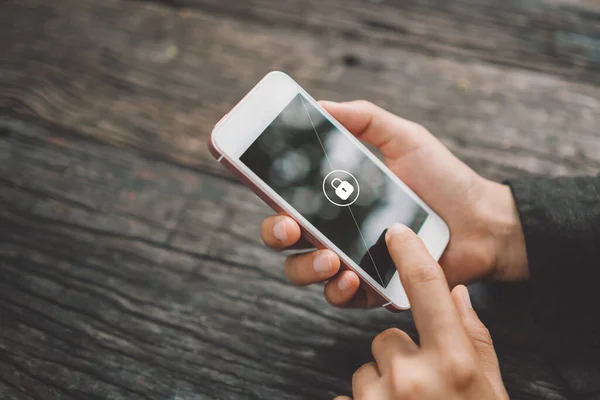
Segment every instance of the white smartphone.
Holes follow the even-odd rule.
[[[270,72],[224,117],[216,124],[209,141],[209,149],[215,157],[277,212],[287,214],[298,222],[305,238],[318,248],[328,248],[337,253],[345,267],[353,271],[384,298],[385,307],[390,310],[407,310],[410,306],[384,240],[386,230],[394,221],[405,224],[418,234],[433,257],[438,260],[450,239],[448,225],[357,139],[338,122],[289,76],[281,72]]]

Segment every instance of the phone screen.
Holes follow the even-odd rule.
[[[357,144],[338,129],[317,109],[302,94],[298,94],[260,135],[241,156],[240,160],[375,280],[384,287],[388,285],[396,270],[384,240],[387,228],[394,222],[403,223],[418,233],[428,216],[427,212],[360,149]]]

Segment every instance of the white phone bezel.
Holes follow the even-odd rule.
[[[434,259],[439,260],[449,240],[449,230],[447,224],[424,202],[394,174],[371,152],[324,109],[300,86],[291,77],[281,72],[275,71],[268,74],[216,125],[211,135],[212,145],[216,149],[247,178],[267,194],[287,213],[297,221],[307,231],[329,248],[337,253],[345,264],[389,301],[395,308],[402,309],[410,308],[408,299],[396,273],[386,288],[384,287],[363,270],[331,241],[319,231],[288,203],[240,161],[240,157],[257,138],[282,111],[297,94],[301,94],[335,126],[357,144],[358,148],[378,166],[395,182],[400,186],[420,205],[430,214],[418,233]]]

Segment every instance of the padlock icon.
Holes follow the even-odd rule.
[[[347,200],[354,191],[354,187],[348,182],[342,180],[338,178],[334,178],[331,183],[332,186],[335,190],[335,194],[343,201]],[[336,181],[339,182],[336,186]]]

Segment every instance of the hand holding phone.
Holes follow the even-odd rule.
[[[450,286],[490,276],[503,280],[517,280],[526,278],[527,266],[514,265],[511,260],[525,259],[524,250],[521,246],[504,246],[500,243],[510,241],[509,236],[522,235],[514,202],[507,187],[485,180],[450,153],[436,138],[419,125],[398,117],[368,102],[356,101],[341,103],[321,101],[321,105],[353,134],[384,152],[386,165],[440,214],[449,225],[451,232],[450,242],[440,260]],[[286,258],[285,267],[286,276],[295,285],[306,285],[326,281],[325,296],[329,303],[337,307],[368,308],[380,306],[383,299],[368,287],[361,286],[358,276],[350,270],[339,272],[339,258],[328,250],[318,250],[309,254],[293,255]],[[294,220],[284,214],[265,218],[261,228],[262,239],[270,247],[276,250],[283,250],[302,243],[300,228]],[[315,272],[314,259],[331,258],[331,269],[325,273]],[[423,140],[420,151],[400,152],[416,140]],[[507,260],[508,247],[514,247],[514,253]],[[521,243],[522,238],[513,242]]]
[[[480,217],[490,202],[481,200],[504,196],[503,188],[480,177],[458,160],[438,141],[422,127],[386,112],[368,102],[355,102],[343,104],[323,103],[323,110],[294,82],[283,74],[269,74],[230,114],[213,132],[212,151],[219,158],[273,208],[291,217],[278,216],[264,222],[262,232],[266,244],[280,248],[296,243],[302,233],[321,249],[315,253],[289,257],[285,271],[294,283],[306,284],[331,278],[338,272],[342,261],[349,269],[336,276],[326,287],[326,297],[334,305],[357,306],[375,306],[391,300],[395,308],[402,309],[408,305],[387,253],[377,245],[391,222],[403,222],[417,232],[435,258],[439,258],[448,240],[444,238],[445,223],[433,210],[437,211],[451,226],[453,238],[441,261],[451,283],[473,279],[493,273],[495,242],[489,228]],[[389,170],[347,138],[346,130],[381,149]],[[323,210],[343,214],[341,218],[332,217],[335,224],[327,224],[327,215],[318,218]],[[379,198],[373,187],[383,180],[386,193]],[[322,193],[304,189],[317,187],[322,178]],[[351,211],[363,207],[358,221]],[[355,173],[339,174],[340,165]],[[354,237],[349,244],[343,240],[345,236]],[[362,196],[363,203],[353,204]],[[369,202],[375,202],[376,207],[368,207]],[[315,270],[317,264],[326,267]],[[359,291],[359,277],[363,283]]]

